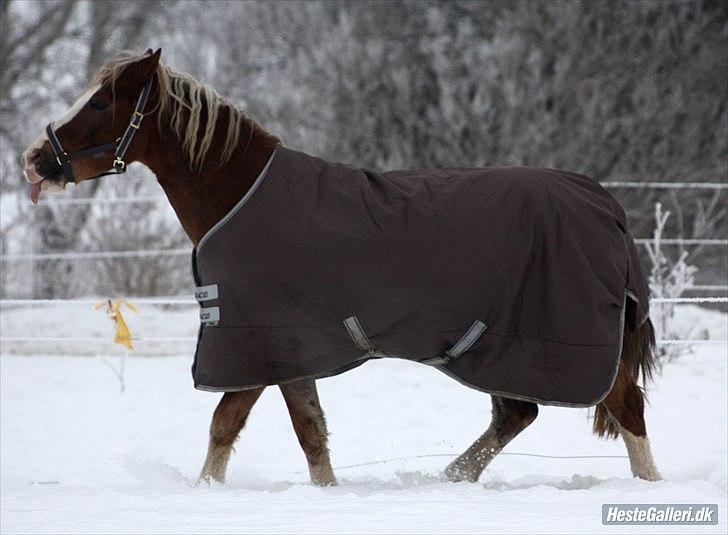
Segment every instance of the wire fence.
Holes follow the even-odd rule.
[[[97,298],[73,299],[0,299],[0,307],[7,306],[63,305],[84,304],[94,304],[116,298],[99,297]],[[194,298],[182,296],[175,296],[171,297],[124,297],[122,298],[137,304],[166,306],[164,305],[197,305],[198,303]],[[728,303],[728,297],[716,297],[708,296],[706,297],[687,297],[665,298],[651,298],[649,303],[695,304],[702,303]]]
[[[24,261],[61,260],[83,260],[164,256],[187,256],[191,255],[191,250],[186,248],[156,249],[113,251],[78,251],[51,253],[17,253],[0,255],[0,262]],[[155,203],[167,201],[166,197],[159,195],[148,195],[111,198],[73,198],[65,199],[61,198],[42,201],[39,206],[59,207],[65,206],[104,205],[144,203]],[[728,180],[719,182],[685,182],[611,181],[601,182],[602,186],[611,188],[672,189],[691,189],[728,190]],[[695,238],[689,239],[677,238],[661,239],[660,244],[667,245],[692,246],[698,245],[715,246],[728,246],[728,239],[709,239]],[[654,238],[636,238],[635,242],[642,245],[647,245],[655,243]]]
[[[454,453],[437,453],[433,454],[424,454],[401,457],[397,457],[371,461],[348,465],[336,466],[332,468],[336,471],[384,464],[389,463],[431,458],[452,458],[459,457],[460,454]],[[555,460],[592,459],[596,460],[609,459],[628,459],[627,455],[554,455],[520,452],[501,452],[497,455],[504,456],[513,456],[537,458]],[[309,473],[304,470],[290,472],[297,475]]]
[[[699,245],[724,246],[728,245],[728,239],[692,239],[673,238],[669,239],[660,239],[658,243],[665,245],[682,245],[686,246],[691,245]],[[653,238],[634,238],[635,243],[644,245],[656,243],[658,241]]]
[[[38,206],[58,207],[65,206],[105,205],[167,202],[167,197],[160,195],[148,195],[146,196],[135,196],[108,198],[93,197],[89,198],[65,198],[47,199],[39,202]],[[600,182],[604,188],[644,189],[691,189],[714,190],[728,190],[728,178],[723,181],[713,182],[663,182],[657,181],[653,182],[627,181],[610,181]]]
[[[53,343],[72,343],[95,342],[109,342],[109,337],[26,337],[0,336],[0,342],[30,342]],[[721,340],[699,339],[692,340],[678,339],[660,339],[655,341],[659,345],[717,345],[728,346],[728,340]],[[197,337],[133,337],[129,339],[135,343],[146,343],[180,342],[193,344],[197,342]]]
[[[74,299],[0,299],[0,308],[11,306],[16,307],[66,305],[93,305],[107,300],[108,298],[100,298]],[[0,336],[0,342],[29,342],[62,343],[107,342],[109,337],[54,337]],[[155,306],[184,305],[188,306],[199,305],[195,299],[182,296],[166,297],[127,298],[135,304]],[[728,303],[728,297],[680,297],[678,298],[654,298],[650,300],[651,304],[677,304]],[[720,345],[728,347],[728,340],[692,339],[661,339],[656,341],[660,345]],[[197,337],[175,337],[153,336],[147,337],[131,338],[134,343],[155,343],[174,342],[193,343],[197,342]]]
[[[728,291],[728,285],[694,285],[686,289],[690,290],[705,291]]]
[[[0,255],[0,261],[27,261],[50,260],[102,259],[117,258],[153,257],[164,256],[190,256],[193,250],[189,248],[174,248],[172,249],[154,249],[111,251],[81,252],[45,253],[10,254]]]
[[[608,181],[599,183],[606,188],[627,188],[650,189],[695,189],[718,190],[724,190],[728,189],[728,178],[720,182],[649,182],[627,181]]]
[[[650,299],[650,303],[697,303],[728,303],[728,297],[688,297],[666,298],[654,298]]]
[[[73,251],[57,253],[17,253],[0,255],[0,262],[58,260],[84,260],[170,256],[191,256],[191,248],[176,248],[174,249],[146,249],[115,251]],[[87,206],[99,206],[167,202],[166,197],[157,195],[109,198],[60,198],[41,201],[39,205],[48,207]],[[728,190],[728,181],[712,182],[607,181],[600,184],[608,188]],[[105,298],[85,299],[0,299],[0,307],[27,306],[96,304]],[[0,342],[102,342],[108,339],[100,337],[23,337],[1,336]],[[197,301],[192,298],[183,296],[153,297],[131,298],[134,303],[143,305],[162,306],[182,305],[187,306],[197,305]],[[728,297],[705,296],[701,297],[656,298],[650,301],[654,304],[705,304],[728,303]],[[662,245],[691,246],[701,245],[723,247],[728,246],[728,239],[676,238],[658,240]],[[718,344],[727,345],[727,340],[696,340],[664,339],[657,342],[664,345]],[[179,342],[192,343],[196,341],[197,337],[144,337],[132,339],[136,342]],[[689,290],[708,291],[728,291],[728,285],[709,285],[693,285]],[[636,238],[635,243],[642,245],[649,245],[657,242],[652,238]]]
[[[158,195],[153,196],[138,196],[107,198],[96,197],[86,198],[60,198],[43,200],[38,202],[37,206],[47,206],[51,207],[70,206],[99,205],[133,204],[156,203],[169,201],[166,197]]]
[[[20,261],[63,260],[96,259],[125,258],[169,256],[191,256],[192,248],[172,248],[170,249],[145,249],[114,251],[84,251],[53,253],[31,253],[9,254],[0,255],[0,262]],[[728,239],[660,239],[659,242],[664,245],[676,245],[689,246],[693,245],[728,246]],[[656,239],[648,238],[637,238],[634,242],[645,245],[656,243]]]
[[[96,298],[72,299],[0,299],[0,307],[5,306],[24,306],[47,305],[62,305],[85,304],[94,305],[100,302],[105,302],[109,297],[98,297]],[[198,303],[194,298],[186,296],[156,297],[125,297],[122,299],[127,299],[135,304],[150,305],[197,305]],[[115,299],[114,297],[109,299]]]

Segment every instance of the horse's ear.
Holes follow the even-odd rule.
[[[156,70],[161,56],[161,49],[151,53],[151,48],[147,54],[138,60],[128,65],[125,70],[121,81],[131,86],[134,86],[145,83]]]

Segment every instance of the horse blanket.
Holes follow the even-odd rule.
[[[201,320],[193,371],[196,389],[230,391],[338,374],[373,358],[394,357],[425,363],[478,390],[546,404],[589,406],[601,401],[612,387],[620,358],[626,305],[635,324],[647,319],[648,291],[633,239],[627,234],[624,210],[594,179],[569,172],[521,167],[466,168],[376,172],[330,162],[279,146],[252,187],[231,212],[202,238],[192,256]]]

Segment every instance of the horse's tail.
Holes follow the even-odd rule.
[[[649,317],[633,329],[625,326],[624,338],[621,359],[630,373],[635,382],[639,382],[641,374],[643,386],[646,386],[648,382],[652,380],[653,373],[657,365],[657,357],[654,350],[656,343],[654,327]]]
[[[626,324],[624,331],[620,367],[624,367],[626,374],[636,385],[642,375],[643,388],[651,378],[657,363],[654,350],[655,344],[655,333],[652,321],[648,318],[640,324],[633,328]],[[616,438],[619,434],[619,424],[609,413],[603,401],[596,406],[593,427],[594,433],[601,437]],[[643,389],[638,389],[639,393],[643,394]]]

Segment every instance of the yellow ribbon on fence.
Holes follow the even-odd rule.
[[[132,335],[128,326],[123,316],[121,309],[122,305],[124,305],[136,314],[138,311],[137,307],[123,299],[116,299],[114,300],[108,299],[95,305],[93,308],[97,310],[105,307],[107,315],[115,325],[114,339],[114,343],[125,346],[129,349],[133,349],[132,342]]]

